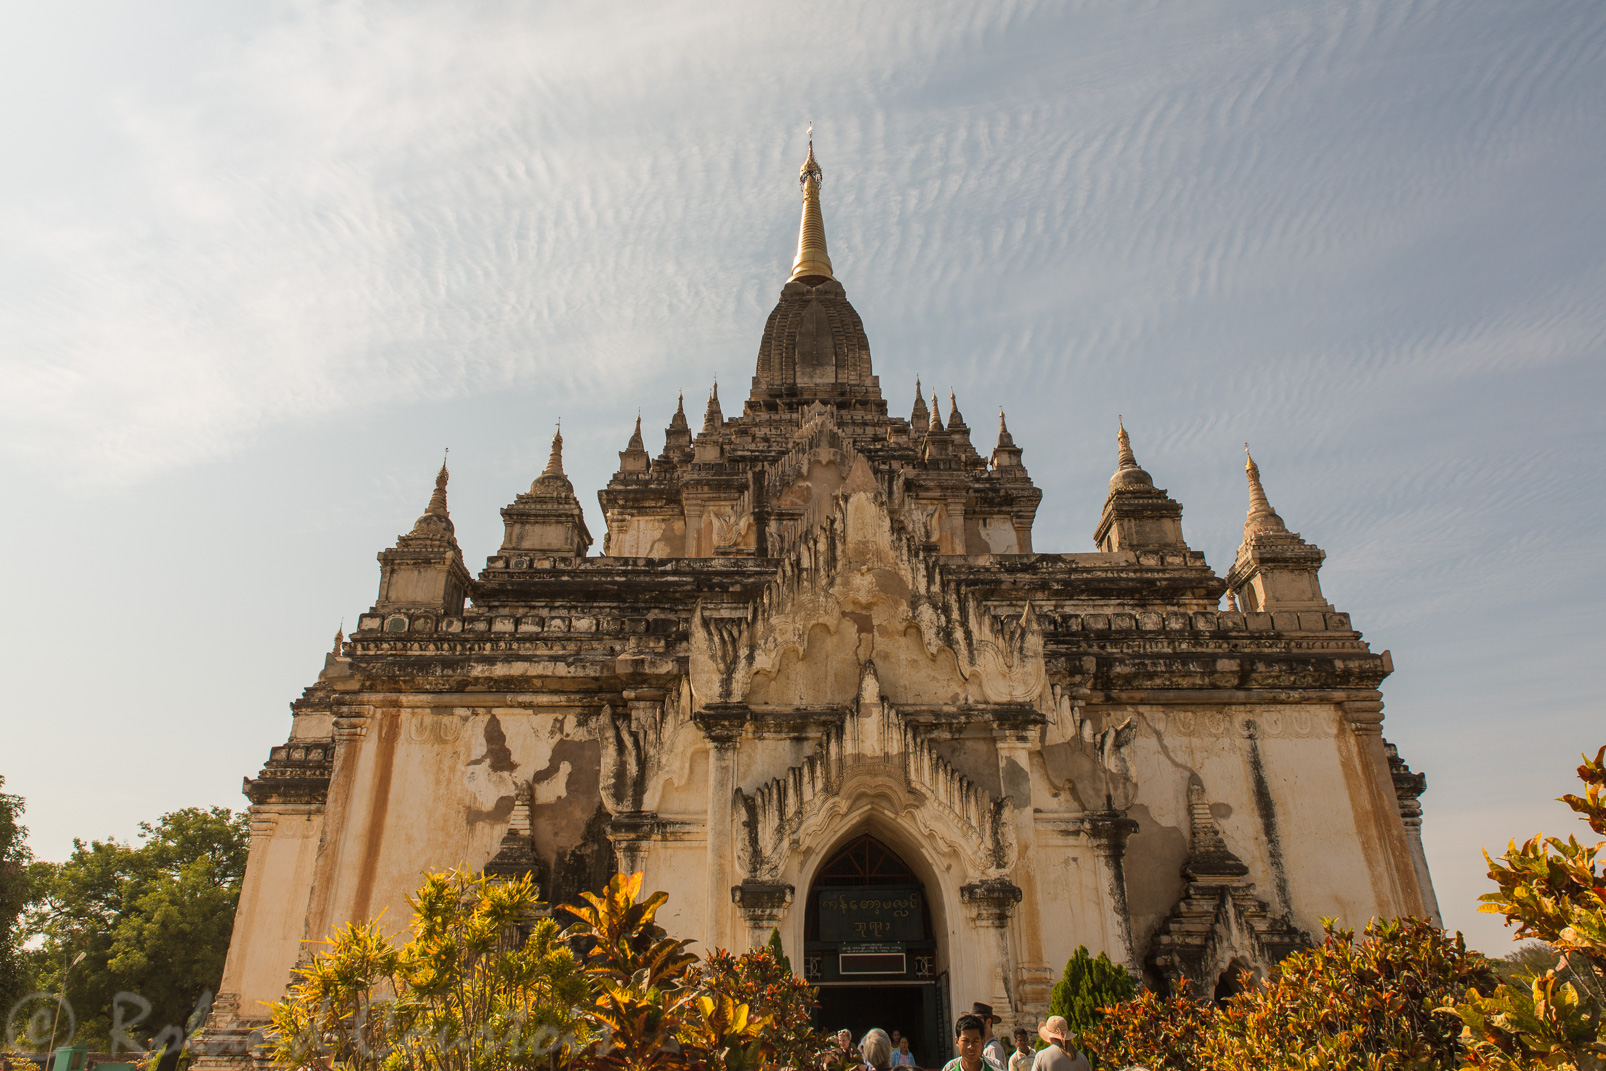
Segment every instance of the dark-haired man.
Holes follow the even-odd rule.
[[[955,1026],[955,1050],[957,1055],[944,1066],[943,1071],[983,1071],[982,1048],[987,1030],[987,1023],[977,1015],[968,1013],[958,1017]]]

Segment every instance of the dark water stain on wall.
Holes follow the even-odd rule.
[[[1255,801],[1266,839],[1268,859],[1271,865],[1281,913],[1288,914],[1291,910],[1291,900],[1274,804],[1266,778],[1258,740],[1258,725],[1253,719],[1245,721],[1244,731],[1248,741],[1248,758]]]
[[[1189,850],[1187,834],[1180,827],[1158,823],[1146,805],[1136,805],[1128,809],[1127,816],[1137,821],[1140,829],[1128,841],[1125,864],[1128,889],[1128,906],[1131,913],[1134,944],[1140,950],[1145,947],[1153,931],[1181,898],[1184,884],[1181,869]]]
[[[531,778],[538,797],[542,794],[542,787],[560,776],[564,762],[570,767],[563,796],[549,802],[532,806],[533,836],[536,854],[556,872],[560,859],[585,840],[595,812],[603,806],[600,788],[600,744],[594,740],[559,740],[554,744],[547,767]]]

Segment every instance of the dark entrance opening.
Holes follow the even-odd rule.
[[[805,975],[818,989],[817,1026],[828,1034],[845,1028],[852,1031],[855,1045],[873,1027],[907,1036],[918,1067],[941,1067],[950,1056],[946,1029],[946,975],[938,971],[938,948],[923,884],[898,855],[874,837],[865,834],[845,845],[825,863],[815,878],[805,908]]]

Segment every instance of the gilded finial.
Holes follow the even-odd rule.
[[[940,414],[940,403],[937,394],[934,392],[932,396],[930,408],[930,418],[929,431],[940,431],[944,430]]]
[[[831,263],[827,252],[819,196],[823,173],[815,159],[812,146],[812,122],[809,127],[809,145],[807,157],[800,170],[799,179],[803,195],[803,203],[798,248],[791,275],[792,280],[808,278],[833,278]]]
[[[1118,415],[1118,470],[1139,468],[1130,444],[1130,438],[1124,426],[1124,420]]]

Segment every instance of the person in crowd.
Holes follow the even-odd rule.
[[[1032,1065],[1032,1071],[1092,1071],[1089,1062],[1073,1043],[1074,1035],[1066,1019],[1062,1016],[1050,1016],[1037,1032],[1049,1046],[1037,1052]]]
[[[993,1071],[1007,1071],[1007,1057],[1002,1043],[993,1034],[993,1024],[1002,1022],[1002,1018],[993,1014],[991,1006],[981,1002],[973,1002],[972,1013],[984,1023],[983,1048],[982,1052],[984,1060]]]
[[[1009,1058],[1008,1071],[1031,1071],[1034,1055],[1031,1042],[1031,1032],[1023,1027],[1017,1027],[1013,1033],[1015,1048]]]
[[[901,1033],[898,1029],[894,1029],[889,1032],[891,1041],[895,1051],[902,1037]]]
[[[910,1049],[909,1040],[906,1036],[900,1036],[897,1043],[899,1047],[893,1052],[892,1063],[893,1067],[917,1067],[918,1065]]]
[[[844,1071],[858,1064],[858,1056],[853,1047],[851,1030],[844,1028],[836,1032],[833,1045],[822,1055],[821,1064],[822,1069],[837,1069]]]
[[[976,1015],[967,1013],[958,1017],[955,1024],[955,1051],[957,1055],[944,1066],[943,1071],[983,1071],[985,1064],[982,1055],[984,1037],[988,1029],[987,1022]]]
[[[888,1034],[880,1028],[871,1028],[860,1042],[859,1051],[866,1071],[890,1071],[892,1064],[892,1046]]]

